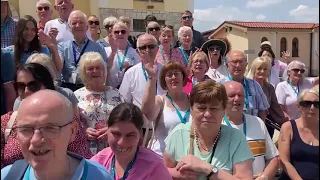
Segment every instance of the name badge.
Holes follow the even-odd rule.
[[[121,83],[123,79],[124,75],[124,69],[123,71],[119,71],[117,74],[118,78],[118,83]]]
[[[70,82],[74,84],[78,84],[82,82],[80,77],[78,73],[77,72],[73,72],[70,79]]]

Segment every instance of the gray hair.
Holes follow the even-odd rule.
[[[52,5],[50,1],[46,0],[38,0],[38,2],[36,4],[36,8],[43,4],[43,5],[47,5],[50,9],[51,11],[52,9]]]
[[[158,42],[156,38],[152,35],[150,34],[145,33],[141,35],[140,35],[137,40],[137,48],[140,47],[140,42],[142,38],[151,38],[153,40],[154,44],[158,44]]]
[[[237,50],[231,50],[230,52],[226,54],[225,58],[225,62],[228,63],[232,56],[234,52],[240,52],[245,58],[247,62],[247,56],[243,51]]]
[[[298,65],[303,66],[303,69],[308,70],[304,67],[306,67],[304,63],[303,63],[299,61],[295,60],[291,62],[290,62],[286,68],[283,73],[282,79],[284,80],[288,80],[289,76],[289,72],[293,69],[295,65]],[[302,75],[302,80],[304,77],[304,75]]]
[[[79,10],[75,10],[71,12],[68,19],[68,24],[71,25],[71,21],[73,17],[73,16],[78,15],[82,16],[84,18],[84,22],[87,26],[88,24],[88,19],[86,15],[86,14]]]
[[[180,38],[184,35],[182,34],[186,32],[192,33],[191,34],[193,37],[193,33],[191,28],[187,26],[183,26],[179,28],[178,33],[178,38]]]
[[[106,25],[107,26],[108,24],[108,26],[112,26],[117,22],[119,21],[116,17],[112,16],[105,18],[103,22],[103,25],[104,29]]]

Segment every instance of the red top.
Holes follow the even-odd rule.
[[[1,116],[1,168],[14,163],[17,160],[24,159],[21,150],[18,140],[16,138],[16,133],[11,133],[8,138],[7,144],[5,144],[4,136],[7,123],[9,120],[13,112],[8,112],[8,113]],[[77,131],[76,136],[73,142],[70,143],[68,147],[68,151],[70,151],[80,155],[84,157],[85,158],[89,159],[93,156],[90,150],[88,141],[87,141],[85,129],[82,126],[80,121],[74,115],[74,120],[78,123],[78,127]],[[16,121],[15,121],[13,126],[16,126]]]

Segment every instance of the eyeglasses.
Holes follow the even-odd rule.
[[[105,28],[106,29],[108,30],[113,28],[113,25],[106,25]]]
[[[206,62],[203,60],[194,60],[193,59],[192,64],[202,64]]]
[[[300,72],[302,75],[305,71],[305,69],[290,69],[296,73],[298,73],[300,70]]]
[[[180,71],[176,71],[172,72],[169,72],[165,74],[165,77],[170,78],[172,78],[173,74],[175,77],[178,77],[182,75],[182,72]]]
[[[114,31],[114,34],[116,34],[120,35],[120,32],[122,34],[126,34],[127,31],[125,30],[122,30],[118,31]]]
[[[36,130],[38,130],[40,131],[43,138],[46,139],[54,139],[60,136],[60,132],[63,127],[65,127],[70,124],[74,122],[72,121],[69,122],[65,124],[60,126],[56,125],[56,126],[54,125],[46,126],[38,128],[30,127],[17,127],[13,128],[13,132],[14,131],[24,136],[24,137],[31,138],[34,134]]]
[[[153,50],[157,45],[153,44],[149,45],[146,45],[138,47],[138,49],[141,51],[145,51],[148,47],[149,50]]]
[[[319,101],[302,101],[298,104],[301,106],[306,108],[310,108],[313,104],[315,108],[319,108]]]
[[[234,66],[238,64],[242,65],[247,61],[236,60],[238,61],[229,61],[228,63],[232,64]]]
[[[90,25],[94,25],[92,24],[98,25],[101,23],[98,21],[93,21],[89,20],[88,23]]]
[[[208,51],[221,51],[222,48],[218,46],[212,46],[208,48]]]
[[[51,9],[47,6],[43,7],[37,7],[38,12],[39,11],[42,11],[44,8],[45,11],[49,11],[47,10]]]
[[[192,15],[188,15],[190,16],[183,16],[182,18],[183,20],[187,20],[192,19]]]
[[[18,91],[25,91],[25,89],[27,86],[29,90],[33,92],[39,91],[41,87],[41,84],[39,82],[35,81],[32,81],[26,84],[22,82],[17,82],[16,81],[15,86]]]
[[[151,31],[160,31],[160,27],[156,27],[154,28],[148,28],[149,33]]]

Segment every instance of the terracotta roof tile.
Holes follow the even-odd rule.
[[[311,29],[316,27],[320,25],[317,23],[291,23],[273,22],[254,22],[236,21],[225,21],[228,23],[234,24],[240,26],[248,28],[262,28],[281,29]]]

